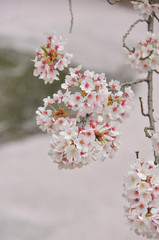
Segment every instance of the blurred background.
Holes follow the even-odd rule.
[[[71,18],[69,10],[69,5],[67,0],[55,1],[48,0],[44,2],[37,0],[32,1],[16,0],[0,0],[1,13],[0,21],[1,25],[0,36],[1,36],[0,49],[0,81],[1,85],[0,92],[0,107],[1,111],[0,118],[0,142],[3,143],[11,140],[18,139],[26,135],[31,135],[38,132],[35,121],[35,111],[38,106],[42,105],[42,99],[46,96],[50,96],[60,88],[59,82],[55,82],[54,85],[44,85],[43,81],[39,80],[33,76],[33,62],[35,50],[45,43],[46,37],[50,34],[56,33],[58,37],[60,34],[64,40],[68,38],[68,44],[66,47],[74,56],[71,65],[83,64],[83,69],[87,69],[94,70],[98,72],[105,72],[107,77],[117,78],[124,81],[131,77],[122,60],[121,45],[121,39],[122,33],[120,32],[124,30],[122,26],[113,27],[114,11],[113,7],[108,5],[106,1],[102,0],[96,1],[84,1],[80,2],[75,0],[72,2],[74,17],[74,22],[73,31],[70,36],[69,31]],[[121,3],[119,8],[132,5]],[[118,29],[119,34],[115,31]]]
[[[108,79],[117,79],[121,81],[131,81],[137,77],[130,68],[126,65],[122,50],[122,38],[131,24],[137,20],[138,16],[128,1],[123,1],[113,6],[109,5],[106,0],[72,0],[72,6],[74,18],[72,35],[69,31],[71,19],[68,0],[0,0],[0,110],[0,195],[0,240],[61,240],[65,239],[74,240],[94,240],[98,239],[125,240],[137,239],[134,233],[130,233],[124,217],[123,207],[124,203],[121,196],[123,176],[129,169],[129,165],[133,160],[135,156],[134,152],[138,150],[144,155],[151,156],[152,152],[148,140],[144,138],[143,128],[148,122],[138,115],[140,110],[137,98],[141,95],[144,99],[146,90],[145,86],[135,89],[136,95],[135,106],[137,106],[122,128],[123,135],[121,148],[117,153],[115,159],[103,162],[96,162],[84,168],[71,171],[60,170],[52,163],[47,155],[50,137],[42,134],[36,125],[35,116],[36,109],[43,104],[43,97],[50,96],[60,88],[58,81],[51,85],[44,85],[43,80],[33,77],[33,62],[35,50],[44,44],[47,35],[55,34],[67,40],[66,50],[74,55],[72,66],[83,64],[83,70],[89,69],[98,72],[105,72]],[[128,44],[133,44],[138,36],[146,30],[145,26],[138,25],[128,40]],[[65,71],[61,75],[61,82],[64,78]]]

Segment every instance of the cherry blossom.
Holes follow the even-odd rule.
[[[159,36],[154,34],[150,32],[147,32],[147,34],[144,40],[138,42],[137,46],[131,51],[126,50],[128,49],[124,49],[125,53],[127,57],[127,63],[131,65],[132,68],[136,70],[140,73],[146,73],[151,70],[158,71],[159,71]]]
[[[59,80],[59,71],[65,70],[63,69],[66,68],[70,62],[71,57],[72,59],[72,54],[66,53],[63,52],[65,43],[63,42],[61,38],[58,40],[55,35],[53,36],[49,36],[47,39],[47,43],[41,47],[41,49],[36,52],[36,56],[34,62],[35,69],[33,73],[34,76],[39,76],[39,78],[44,80],[45,84],[48,83],[53,83],[54,80]]]
[[[135,9],[138,10],[139,14],[140,15],[145,19],[147,20],[152,13],[155,12],[156,14],[158,13],[158,9],[159,5],[158,3],[153,3],[153,1],[151,0],[150,1],[146,0],[143,0],[139,1],[131,1],[131,2],[134,6]]]
[[[113,157],[115,152],[117,151],[120,145],[120,140],[119,123],[123,122],[128,115],[130,110],[132,110],[132,101],[134,94],[130,87],[126,88],[124,92],[119,89],[121,89],[119,81],[113,79],[108,85],[104,74],[97,74],[88,70],[83,73],[80,73],[81,66],[69,69],[69,75],[66,75],[65,82],[61,86],[65,91],[64,93],[60,90],[56,93],[54,93],[52,98],[48,97],[44,99],[44,106],[37,109],[37,123],[42,131],[46,131],[52,135],[49,154],[55,163],[58,163],[59,166],[63,168],[69,168],[80,167],[87,164],[93,160],[97,160],[98,159],[103,160],[108,157]],[[76,92],[72,91],[75,87]],[[58,155],[60,159],[56,159]]]
[[[123,197],[128,201],[128,205],[125,209],[125,214],[131,227],[137,235],[141,235],[149,238],[158,239],[159,237],[159,179],[159,166],[154,164],[152,161],[148,161],[141,159],[136,159],[134,163],[131,166],[131,170],[125,175],[124,182],[124,190]]]
[[[34,75],[44,79],[45,83],[51,83],[55,80],[58,80],[59,71],[62,71],[66,66],[68,73],[65,77],[65,82],[61,84],[62,91],[60,90],[52,96],[43,99],[44,105],[36,110],[37,118],[36,116],[37,124],[41,130],[52,135],[50,145],[49,154],[55,163],[57,163],[60,168],[71,168],[80,167],[89,163],[93,160],[103,160],[107,158],[112,158],[120,145],[120,125],[128,116],[133,107],[132,102],[134,94],[130,87],[126,88],[123,92],[121,89],[120,82],[116,80],[107,81],[104,73],[99,74],[92,71],[87,70],[81,73],[82,65],[72,68],[67,67],[70,61],[72,55],[63,52],[64,50],[64,44],[61,39],[58,41],[55,36],[53,37],[48,37],[48,41],[46,45],[41,48],[41,51],[38,51],[35,61],[35,66]]]

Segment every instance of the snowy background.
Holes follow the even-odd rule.
[[[122,134],[122,144],[114,159],[109,159],[104,162],[93,162],[89,166],[73,170],[58,170],[47,155],[50,137],[42,134],[27,137],[8,142],[8,126],[1,115],[0,131],[3,135],[0,151],[0,240],[69,240],[99,240],[125,240],[144,239],[131,232],[124,216],[122,193],[123,175],[129,170],[129,166],[135,157],[135,151],[140,151],[140,156],[150,158],[152,157],[152,151],[149,140],[145,139],[143,129],[148,123],[140,114],[138,97],[142,96],[146,101],[146,88],[144,84],[136,88],[135,107],[130,117],[121,128]],[[12,86],[12,76],[18,77],[23,83],[23,74],[31,63],[30,59],[33,55],[34,50],[44,43],[46,35],[54,33],[68,39],[67,50],[74,55],[73,65],[83,64],[83,68],[93,70],[97,72],[105,72],[109,79],[113,78],[123,81],[129,81],[135,77],[132,70],[125,64],[122,49],[122,37],[132,23],[138,18],[137,13],[132,8],[121,5],[110,6],[103,0],[72,0],[74,19],[73,32],[69,35],[70,19],[68,0],[45,0],[0,0],[0,7],[0,46],[2,58],[14,59],[13,66],[7,69],[0,61],[1,83],[1,105],[5,102],[4,90],[8,89],[7,102],[4,113],[11,111],[10,107],[14,100],[10,92],[11,85],[16,95],[23,97],[23,94],[28,95],[23,104],[23,110],[26,114],[26,107],[30,103],[35,113],[37,102],[34,107],[29,101],[29,93],[36,95],[36,87],[35,82],[41,81],[32,77],[32,82],[27,93],[23,87]],[[136,38],[144,35],[145,25],[140,24],[134,31],[128,40],[128,44],[133,44]],[[13,111],[9,118],[14,120],[11,131],[19,125],[19,112]],[[35,117],[29,122],[24,122],[22,126],[26,129],[35,124]],[[155,96],[157,96],[158,82],[155,86]],[[27,75],[28,82],[31,77]],[[13,54],[13,49],[18,55]],[[17,101],[17,106],[22,100]]]

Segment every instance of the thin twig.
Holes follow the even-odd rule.
[[[120,2],[120,0],[116,0],[113,2],[112,2],[109,0],[106,1],[111,5],[113,5],[119,2]]]
[[[135,26],[136,25],[140,22],[146,22],[148,21],[143,19],[139,19],[133,23],[123,37],[122,41],[123,43],[123,47],[125,48],[130,52],[134,52],[135,49],[130,50],[125,43],[125,41],[132,30]]]
[[[135,2],[142,3],[144,2],[140,0],[134,0],[131,2]]]
[[[144,3],[143,1],[139,0],[133,0],[133,2]]]
[[[150,80],[147,78],[145,79],[144,77],[143,79],[139,79],[135,81],[129,82],[128,82],[121,84],[121,87],[131,86],[135,84],[141,83],[142,82],[146,82]]]
[[[148,56],[144,57],[143,59],[141,56],[140,60],[146,60],[147,59],[152,55],[153,51],[154,50],[151,50]]]
[[[67,0],[69,1],[69,7],[71,18],[70,29],[70,33],[72,33],[73,23],[74,20],[72,6],[72,1],[71,0]]]
[[[140,96],[139,98],[141,110],[141,112],[143,116],[147,116],[148,118],[149,114],[145,114],[144,111],[144,109],[142,99]]]
[[[154,11],[152,14],[157,20],[158,22],[159,20],[159,19]]]

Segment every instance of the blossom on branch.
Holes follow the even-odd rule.
[[[153,1],[151,0],[142,0],[138,1],[131,1],[131,2],[134,6],[135,9],[138,10],[140,16],[141,15],[144,19],[148,20],[149,16],[152,15],[153,12],[157,13],[156,14],[158,13],[158,9],[159,5],[158,3],[153,3]]]
[[[44,80],[45,84],[48,83],[53,83],[54,80],[59,80],[59,71],[65,70],[63,69],[66,68],[70,62],[70,58],[71,59],[73,55],[68,53],[64,53],[64,47],[65,43],[63,42],[61,38],[58,41],[56,37],[57,36],[49,36],[47,39],[47,43],[41,47],[41,49],[36,52],[36,56],[34,62],[35,69],[33,73],[34,76],[39,76],[39,78]]]
[[[50,149],[49,154],[55,163],[58,163],[59,167],[64,168],[71,168],[80,167],[87,164],[93,160],[101,159],[101,160],[108,156],[112,156],[114,151],[117,151],[119,143],[118,136],[119,133],[115,130],[114,125],[97,123],[90,119],[90,120],[84,128],[77,126],[75,119],[70,119],[66,118],[68,119],[63,119],[63,124],[60,131],[55,131],[52,136],[52,139],[50,145]]]
[[[157,36],[154,34],[150,32],[147,32],[147,34],[144,40],[138,42],[137,46],[135,47],[133,51],[128,51],[128,50],[124,48],[125,53],[127,57],[127,63],[131,65],[132,68],[136,70],[140,73],[148,73],[148,71],[153,70],[159,71],[159,36]]]
[[[130,87],[126,88],[124,92],[120,90],[121,87],[119,81],[113,79],[108,85],[104,74],[98,74],[92,71],[92,72],[88,70],[83,73],[80,73],[81,66],[69,69],[69,75],[66,74],[65,81],[61,86],[65,92],[59,91],[51,97],[44,98],[44,106],[37,109],[37,123],[42,131],[52,134],[52,138],[50,146],[49,154],[55,163],[58,163],[59,167],[68,168],[80,167],[87,164],[93,160],[103,160],[107,157],[112,157],[119,147],[119,141],[120,137],[119,128],[119,123],[123,122],[129,115],[130,110],[132,110],[132,101],[134,94]]]
[[[124,182],[124,190],[123,197],[128,201],[128,205],[125,209],[125,214],[127,218],[130,225],[131,229],[133,229],[137,235],[141,235],[148,238],[159,239],[159,165],[155,165],[152,161],[148,161],[141,159],[136,159],[136,161],[131,165],[131,169],[125,177]]]
[[[129,115],[130,110],[132,110],[132,102],[134,94],[130,87],[126,88],[123,92],[121,89],[120,82],[116,80],[111,80],[108,84],[104,73],[99,74],[92,71],[87,70],[81,73],[82,64],[74,68],[67,68],[68,73],[65,77],[65,82],[61,84],[62,91],[61,89],[51,97],[43,98],[44,105],[36,110],[37,117],[36,115],[37,124],[41,130],[52,135],[50,145],[49,154],[55,163],[62,168],[71,168],[80,167],[87,164],[93,160],[103,160],[108,157],[113,157],[115,152],[118,150],[120,141],[119,123],[122,123]],[[57,40],[55,36],[51,37],[48,37],[47,44],[41,47],[41,50],[37,52],[36,57],[34,61],[35,65],[34,75],[44,79],[45,84],[46,82],[53,83],[54,80],[59,80],[59,71],[62,71],[70,62],[72,55],[64,52],[64,43],[61,39]]]

